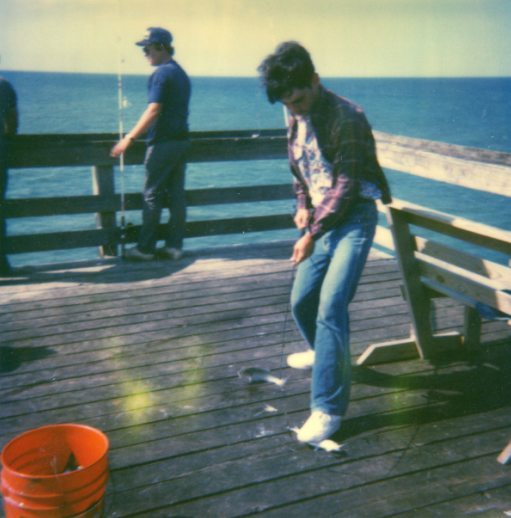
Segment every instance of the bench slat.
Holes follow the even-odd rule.
[[[432,288],[473,307],[476,302],[480,302],[511,315],[511,294],[505,293],[499,283],[463,269],[429,257],[419,253],[415,253],[421,277],[421,282]]]
[[[415,239],[417,250],[422,253],[468,270],[481,276],[501,282],[505,289],[511,289],[511,270],[509,267],[487,260],[481,258],[471,254],[457,250],[439,243],[435,241],[416,236]]]
[[[448,214],[436,211],[403,201],[394,199],[390,207],[399,210],[408,223],[459,239],[509,255],[511,255],[511,232]]]

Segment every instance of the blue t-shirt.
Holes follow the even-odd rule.
[[[148,87],[148,103],[162,103],[162,111],[157,119],[149,129],[146,140],[148,145],[177,138],[186,138],[188,129],[188,109],[191,90],[190,80],[184,70],[172,59],[167,63],[158,67],[149,78]]]

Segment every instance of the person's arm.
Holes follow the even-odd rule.
[[[9,109],[6,113],[4,118],[5,130],[6,135],[13,135],[17,133],[18,127],[18,112],[16,107]]]
[[[297,197],[297,209],[295,214],[294,221],[296,225],[299,230],[303,230],[307,228],[309,224],[310,210],[309,212],[310,202],[310,198],[308,194],[304,188],[302,182],[298,180],[296,173],[293,185],[294,191]],[[295,171],[295,169],[292,165],[290,170]]]
[[[314,250],[315,245],[315,241],[313,240],[309,231],[307,231],[294,245],[292,257],[290,259],[296,265],[311,256]]]
[[[124,153],[133,140],[137,138],[148,130],[161,113],[162,107],[162,103],[150,103],[136,124],[130,132],[113,147],[110,153],[111,157],[117,157]]]

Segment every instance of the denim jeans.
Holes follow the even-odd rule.
[[[149,254],[154,253],[158,237],[158,228],[162,209],[166,207],[170,210],[170,218],[165,233],[166,246],[181,249],[184,235],[186,219],[185,182],[185,172],[186,168],[185,153],[190,144],[188,140],[175,140],[155,144],[147,148],[145,159],[145,169],[146,177],[143,195],[143,221],[138,240],[138,248],[141,252]]]
[[[341,225],[329,231],[316,241],[313,254],[298,266],[291,296],[291,304],[294,318],[302,335],[315,353],[311,387],[311,411],[320,410],[331,415],[344,415],[348,407],[351,381],[351,363],[349,343],[349,324],[348,305],[353,298],[373,240],[377,221],[377,213],[375,201],[364,200],[354,205]]]

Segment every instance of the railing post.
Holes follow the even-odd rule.
[[[93,166],[92,176],[93,174],[93,195],[110,195],[115,194],[114,177],[114,168],[110,165],[102,165],[100,166]],[[116,227],[116,213],[115,212],[106,212],[96,213],[97,228],[101,228]],[[106,244],[99,247],[99,252],[100,256],[118,256],[118,249],[116,244]]]

